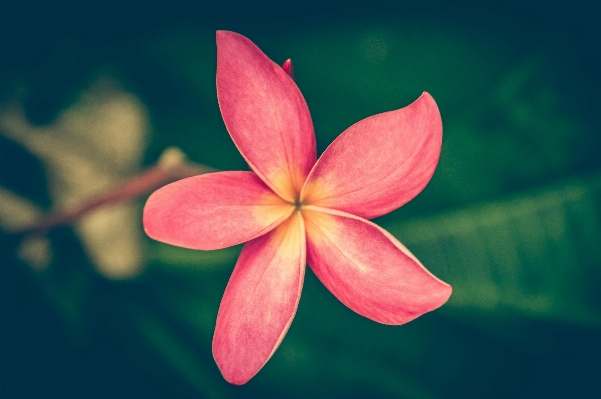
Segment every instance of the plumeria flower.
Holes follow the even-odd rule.
[[[409,106],[369,117],[355,124],[342,133],[317,160],[314,130],[308,107],[295,82],[287,72],[292,70],[289,60],[282,68],[273,62],[249,39],[233,32],[219,31],[217,35],[217,94],[224,122],[235,144],[252,170],[219,172],[187,178],[168,185],[154,192],[146,203],[143,219],[145,230],[150,237],[169,244],[199,250],[215,250],[246,242],[227,285],[218,313],[213,340],[213,355],[225,379],[234,384],[244,384],[261,369],[281,343],[297,310],[307,264],[334,296],[355,312],[379,323],[399,326],[441,306],[451,296],[452,287],[433,276],[393,235],[367,220],[389,213],[405,204],[421,192],[433,175],[441,151],[442,125],[438,108],[432,97],[425,92]]]

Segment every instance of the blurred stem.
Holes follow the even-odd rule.
[[[12,233],[24,237],[35,234],[42,234],[55,227],[72,223],[81,217],[101,207],[112,204],[134,199],[146,194],[174,181],[189,177],[214,171],[212,168],[202,165],[190,163],[183,152],[176,148],[168,148],[161,155],[156,164],[110,189],[84,201],[78,205],[49,214],[32,225]]]

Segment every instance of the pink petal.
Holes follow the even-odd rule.
[[[353,125],[340,135],[326,150],[317,162],[311,173],[301,196],[305,203],[344,211],[369,219],[385,214],[405,204],[421,192],[433,175],[440,155],[442,136],[442,124],[437,105],[429,94],[425,92],[417,100],[408,106],[398,110],[371,116]]]
[[[305,237],[302,217],[297,213],[273,231],[247,243],[244,247],[227,286],[219,309],[213,341],[213,354],[217,364],[226,380],[237,385],[244,384],[260,370],[276,350],[289,328],[296,311],[303,283],[306,262],[305,255]]]
[[[436,278],[397,240],[389,233],[371,222],[355,216],[341,212],[309,206],[303,210],[307,234],[307,262],[322,283],[342,302],[352,310],[370,319],[384,324],[397,325],[406,323],[425,313],[433,310],[444,304],[453,292],[451,286]]]
[[[173,245],[194,249],[210,250],[223,248],[241,243],[262,235],[274,228],[292,213],[294,207],[275,194],[252,172],[235,171],[212,173],[183,179],[162,187],[150,196],[144,208],[143,222],[146,233],[153,239]]]
[[[220,108],[226,126],[234,142],[250,166],[271,188],[285,199],[292,201],[297,197],[308,174],[316,159],[315,137],[309,110],[301,93],[291,77],[279,66],[269,59],[258,47],[245,37],[235,33],[226,31],[217,31],[217,91]]]

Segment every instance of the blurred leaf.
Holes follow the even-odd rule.
[[[98,77],[91,86],[81,91],[78,101],[62,111],[52,123],[41,127],[32,125],[26,118],[18,98],[0,112],[0,133],[21,145],[44,162],[53,209],[57,210],[76,205],[101,192],[127,176],[133,174],[139,166],[144,148],[147,119],[144,108],[136,97],[123,91],[112,78]],[[139,273],[144,263],[141,245],[142,234],[138,220],[138,209],[131,204],[121,203],[89,213],[75,222],[75,228],[94,265],[100,273],[110,278],[129,278]],[[5,162],[0,163],[5,169],[1,174],[14,174],[21,177],[20,162]]]
[[[401,239],[423,263],[438,276],[453,285],[454,292],[447,306],[459,308],[474,308],[484,312],[492,312],[508,310],[533,318],[582,325],[601,326],[601,298],[597,285],[601,277],[601,176],[595,175],[580,179],[574,179],[516,197],[472,207],[468,209],[410,222],[384,225],[388,230]]]

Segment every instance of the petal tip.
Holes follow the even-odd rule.
[[[212,353],[214,361],[223,377],[228,383],[235,385],[242,385],[249,381],[255,374],[248,376],[239,369],[230,365],[228,366],[228,362],[224,358],[228,357],[222,354],[226,351],[224,351],[223,345],[218,338],[217,332],[214,332],[212,343]]]
[[[427,98],[433,101],[434,100],[432,96],[429,92],[425,91],[424,90],[418,99],[423,98],[421,97],[426,98]]]
[[[218,41],[220,40],[229,37],[238,36],[240,35],[235,32],[234,32],[226,30],[217,30],[216,33],[216,37]]]
[[[252,375],[245,375],[236,370],[229,370],[221,364],[218,360],[218,358],[215,353],[215,346],[213,346],[213,357],[217,365],[220,372],[225,380],[230,384],[240,386],[245,384],[253,378],[256,373]]]
[[[450,284],[440,281],[445,285],[441,288],[441,292],[440,296],[441,302],[439,307],[443,305],[448,301],[452,294],[453,290],[452,286]]]
[[[452,294],[453,289],[451,285],[443,281],[434,275],[424,267],[424,269],[430,276],[433,279],[432,284],[429,289],[429,295],[424,296],[424,304],[427,304],[423,312],[424,313],[430,312],[435,310],[441,307],[448,301]],[[421,263],[419,263],[422,267]]]
[[[156,240],[155,233],[154,213],[152,210],[156,191],[150,195],[145,204],[143,209],[142,222],[143,227],[145,234],[151,238]]]
[[[228,43],[232,43],[238,41],[246,42],[250,42],[250,40],[244,36],[238,33],[232,31],[224,30],[216,30],[216,42],[218,50],[220,46],[227,46]]]
[[[425,300],[424,305],[425,305],[420,314],[418,314],[414,317],[416,318],[423,314],[431,312],[441,307],[446,303],[447,303],[452,294],[453,289],[452,286],[434,277],[440,285],[439,285],[438,289],[433,289],[430,294],[428,299],[424,298]]]
[[[429,105],[435,107],[438,112],[438,107],[436,102],[432,95],[428,92],[423,90],[422,94],[410,105],[416,104],[420,104],[421,103]]]

